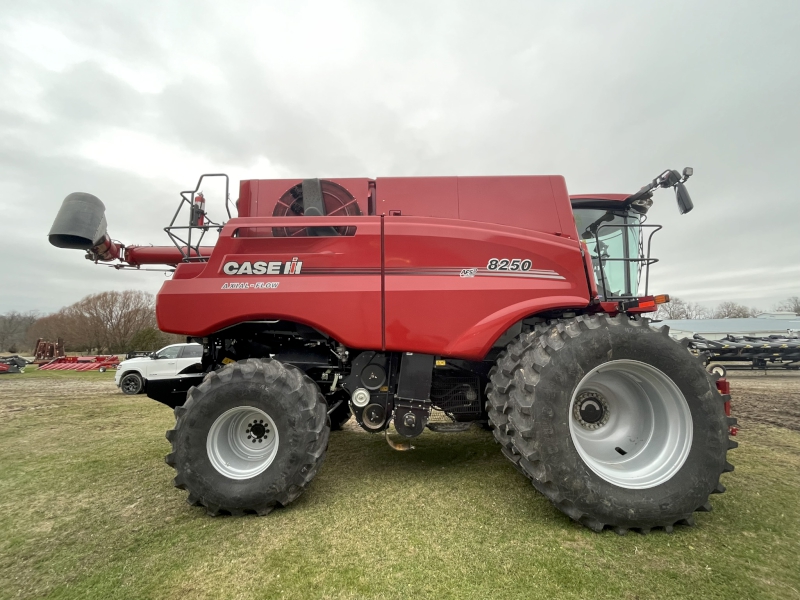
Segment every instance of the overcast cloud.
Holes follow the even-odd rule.
[[[0,0],[0,310],[53,311],[94,291],[135,288],[156,292],[164,274],[119,272],[87,263],[78,251],[57,250],[47,243],[46,236],[61,200],[73,190],[94,193],[106,203],[110,234],[127,243],[169,243],[162,229],[176,208],[179,190],[193,188],[200,173],[226,171],[232,178],[234,199],[240,178],[441,175],[564,174],[571,193],[633,192],[665,168],[695,167],[689,187],[697,208],[690,215],[679,216],[671,192],[659,193],[649,219],[666,227],[654,239],[654,254],[662,260],[651,270],[652,289],[711,305],[727,299],[767,308],[790,295],[800,295],[800,205],[795,188],[800,158],[800,2],[715,2],[375,2],[123,2]]]

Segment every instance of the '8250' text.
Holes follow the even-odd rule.
[[[493,258],[488,261],[487,269],[491,271],[529,271],[532,267],[532,261],[528,259],[511,259],[503,258],[501,259]]]

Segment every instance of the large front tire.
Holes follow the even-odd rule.
[[[675,524],[693,524],[692,512],[711,510],[708,496],[725,490],[719,482],[720,474],[734,469],[726,460],[727,450],[737,445],[727,437],[730,423],[724,413],[724,401],[700,361],[669,337],[667,328],[652,330],[646,320],[596,315],[558,321],[521,335],[501,355],[491,372],[487,406],[494,434],[509,459],[562,513],[596,531],[608,526],[621,533],[634,529],[645,532],[657,526],[671,531]]]
[[[316,384],[297,368],[274,360],[247,359],[227,366],[209,375],[200,386],[191,389],[183,406],[175,408],[176,426],[165,435],[173,446],[165,461],[176,470],[174,485],[189,492],[188,502],[193,505],[202,505],[210,515],[255,513],[263,516],[277,506],[286,506],[300,495],[314,477],[324,458],[330,430],[326,404]]]

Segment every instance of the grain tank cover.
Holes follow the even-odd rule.
[[[456,177],[437,177],[377,178],[376,183],[377,195],[376,212],[380,214],[404,216],[448,218],[510,226],[577,239],[570,203],[564,178],[560,176],[460,176]]]
[[[65,198],[52,226],[48,236],[50,243],[56,247],[87,250],[96,246],[102,241],[106,234],[107,227],[104,204],[96,196],[86,193],[75,192],[70,194]]]

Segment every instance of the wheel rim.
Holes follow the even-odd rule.
[[[130,393],[134,393],[138,391],[139,387],[139,383],[138,379],[134,376],[126,376],[123,381],[122,384],[123,391]]]
[[[209,431],[207,439],[207,452],[211,463],[218,472],[231,479],[242,480],[251,478],[265,471],[275,459],[279,444],[279,437],[277,427],[269,415],[260,409],[248,406],[242,406],[228,410],[217,418]]]
[[[614,360],[597,367],[584,376],[574,392],[570,405],[569,423],[572,440],[584,463],[596,474],[608,482],[623,488],[642,489],[654,487],[669,480],[684,464],[691,448],[692,440],[692,418],[687,401],[678,387],[666,374],[651,365],[631,360]]]

